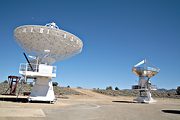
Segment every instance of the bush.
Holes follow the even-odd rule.
[[[176,90],[177,94],[180,95],[180,86],[178,86]]]
[[[69,84],[67,87],[68,88],[70,88]]]
[[[77,89],[82,89],[82,87],[78,86]]]
[[[51,83],[54,85],[52,86],[58,86],[58,83],[56,82]]]
[[[106,86],[106,90],[112,90],[112,86],[108,86],[107,88]]]
[[[8,83],[8,81],[6,80],[2,83]]]
[[[33,82],[31,82],[29,83],[30,87],[33,87]]]
[[[115,87],[115,90],[119,90],[119,88],[117,87]]]

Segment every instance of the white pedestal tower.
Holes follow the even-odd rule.
[[[34,79],[35,83],[33,87],[30,95],[28,99],[30,101],[48,101],[53,102],[55,101],[55,97],[52,84],[52,78],[56,78],[56,66],[51,65],[57,61],[63,60],[79,53],[82,51],[83,44],[81,40],[79,38],[72,34],[63,30],[59,29],[59,28],[54,22],[52,23],[46,24],[45,26],[35,25],[26,25],[18,27],[14,30],[14,35],[18,44],[25,50],[25,52],[33,56],[28,56],[31,58],[30,61],[24,52],[24,55],[28,63],[24,63],[20,64],[20,66],[19,73],[23,76],[25,80],[30,79]]]

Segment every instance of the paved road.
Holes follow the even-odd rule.
[[[68,95],[69,99],[58,99],[58,101],[54,104],[31,103],[18,103],[12,102],[0,101],[0,120],[36,120],[91,120],[161,120],[180,120],[180,104],[180,100],[168,99],[158,99],[158,102],[154,104],[144,104],[132,103],[130,102],[132,98],[126,97],[112,97],[106,96],[91,92],[92,91],[86,90],[79,90],[82,92],[88,95],[81,95],[69,96]],[[175,110],[178,114],[166,113],[162,112],[162,110]]]

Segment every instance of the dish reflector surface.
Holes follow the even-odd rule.
[[[146,60],[144,60],[140,62],[133,67],[132,70],[136,75],[142,77],[142,76],[150,78],[156,75],[160,70],[160,69],[152,65],[148,64]]]
[[[19,44],[28,54],[39,57],[39,59],[43,62],[50,64],[60,60],[63,60],[81,52],[83,45],[82,41],[76,36],[70,33],[60,29],[54,24],[56,23],[50,23],[45,26],[35,25],[26,25],[18,27],[14,30],[14,35],[16,39],[16,40]]]

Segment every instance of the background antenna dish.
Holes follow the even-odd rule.
[[[151,90],[156,90],[156,86],[151,84],[150,79],[152,77],[156,75],[156,74],[161,70],[153,65],[149,64],[146,59],[145,59],[141,61],[135,65],[134,65],[132,69],[133,73],[135,73],[139,78],[139,80],[138,85],[134,85],[133,84],[132,89],[136,89],[139,90],[140,94],[138,98],[135,99],[135,101],[142,103],[142,102],[147,103],[155,102],[155,101],[151,96]],[[145,96],[141,93],[145,92],[146,96]]]

